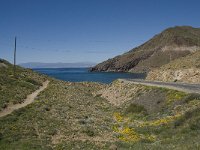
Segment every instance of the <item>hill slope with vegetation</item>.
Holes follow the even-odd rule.
[[[200,29],[187,26],[176,26],[178,27],[169,28],[165,30],[161,33],[155,36],[151,39],[142,45],[133,49],[126,53],[115,57],[99,64],[92,68],[91,67],[91,71],[103,71],[126,72],[147,72],[153,69],[158,68],[178,58],[186,56],[196,51],[200,46]]]
[[[132,84],[117,80],[110,84],[104,84],[88,82],[76,83],[62,81],[50,78],[47,79],[51,82],[46,89],[38,95],[34,102],[26,107],[20,109],[7,116],[0,118],[0,149],[75,149],[87,150],[92,149],[148,149],[199,149],[200,131],[200,94],[189,94],[173,90]],[[26,78],[30,78],[39,84],[47,78],[36,73],[26,69],[18,68],[18,79],[14,79],[11,72],[7,76],[16,82],[22,82],[28,84]],[[23,88],[19,91],[14,93],[6,88],[15,87],[8,82],[4,86],[3,90],[7,89],[7,93],[1,93],[1,96],[7,97],[11,92],[14,96],[17,92],[25,95],[29,86]],[[5,69],[1,74],[9,72],[8,65],[12,65],[3,62]],[[21,88],[20,85],[14,84]]]
[[[0,104],[0,110],[5,109],[8,105],[13,104],[22,103],[26,96],[30,94],[41,86],[43,81],[45,81],[45,77],[34,72],[32,70],[24,69],[18,66],[16,66],[16,76],[14,76],[13,69],[13,65],[12,65],[8,62],[4,60],[0,59]]]

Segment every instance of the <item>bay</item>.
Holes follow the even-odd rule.
[[[110,83],[115,80],[120,78],[123,79],[129,78],[130,79],[143,79],[145,78],[145,74],[132,73],[106,72],[89,72],[89,68],[35,68],[37,69],[32,69],[38,72],[61,80],[73,82],[82,82],[86,81],[93,82]]]

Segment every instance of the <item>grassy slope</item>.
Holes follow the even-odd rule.
[[[18,67],[16,68],[17,78],[16,79],[13,75],[13,67],[11,64],[4,60],[0,60],[0,65],[1,63],[0,70],[0,110],[4,109],[7,105],[12,104],[21,103],[25,99],[28,94],[30,94],[41,86],[43,81],[45,81],[45,77],[44,77],[41,75],[39,75],[30,70],[21,68],[21,67],[16,66]],[[3,63],[3,67],[2,65]]]
[[[90,149],[93,147],[100,148],[104,146],[104,144],[113,140],[112,133],[112,129],[110,124],[112,124],[112,112],[113,108],[107,101],[99,97],[93,97],[92,94],[93,91],[97,91],[102,86],[98,84],[76,83],[69,83],[58,81],[51,81],[51,82],[47,90],[42,93],[35,102],[27,107],[17,111],[13,114],[1,119],[0,123],[1,131],[1,135],[0,148],[7,149],[17,148],[18,149],[53,149],[51,148],[62,149],[62,148],[69,149],[73,148],[80,149]],[[103,141],[102,144],[97,140]],[[99,145],[95,145],[95,143],[99,143]]]
[[[141,90],[129,100],[119,106],[112,105],[104,98],[99,94],[94,94],[103,89],[109,88],[111,86],[122,86],[122,90],[129,90],[137,87],[134,85],[125,85],[117,81],[110,85],[106,85],[95,83],[72,83],[55,80],[51,80],[49,87],[39,95],[37,99],[30,105],[24,108],[19,110],[8,116],[0,119],[0,149],[109,149],[110,146],[114,147],[116,146],[120,149],[190,149],[199,149],[198,144],[200,139],[199,134],[200,128],[199,124],[200,118],[200,95],[188,95],[181,92],[159,88],[155,88],[143,86],[138,86]],[[157,99],[162,96],[162,100],[155,102],[151,100]],[[126,93],[126,91],[120,91],[118,92]],[[154,111],[158,107],[159,111]],[[148,109],[152,106],[154,109]],[[149,103],[144,103],[146,101]]]

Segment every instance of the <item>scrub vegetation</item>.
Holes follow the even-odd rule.
[[[38,149],[79,149],[83,150],[94,149],[157,149],[199,149],[200,131],[200,94],[188,94],[178,91],[161,88],[130,84],[118,80],[108,85],[88,82],[76,83],[66,82],[50,78],[47,79],[51,82],[46,89],[40,93],[33,103],[23,108],[16,110],[11,114],[0,118],[0,149],[18,149],[23,150]],[[27,95],[39,87],[43,81],[48,78],[38,74],[30,70],[18,68],[18,79],[13,77],[11,71],[11,65],[4,63],[8,67],[0,68],[2,77],[6,78],[0,82],[6,93],[1,93],[1,96],[7,97],[8,103],[12,103],[16,95],[16,91],[7,89],[11,88],[22,89],[18,91],[20,95],[19,100],[23,99]],[[116,105],[113,100],[117,101],[122,98],[126,99]],[[0,98],[0,103],[5,104],[4,99]],[[119,90],[117,96],[114,95],[117,88]],[[22,82],[30,86],[21,86]],[[15,81],[17,84],[12,85],[11,81]],[[110,95],[104,94],[109,90]],[[112,93],[114,98],[110,100]]]
[[[39,75],[31,70],[27,69],[24,69],[18,66],[16,68],[16,76],[14,76],[13,71],[13,66],[6,61],[4,60],[0,60],[0,110],[5,109],[8,105],[13,104],[22,103],[25,98],[26,100],[26,96],[30,94],[34,91],[40,87],[45,80],[45,77],[41,75]]]

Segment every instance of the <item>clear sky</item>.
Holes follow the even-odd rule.
[[[125,52],[141,44],[156,34],[169,27],[179,25],[189,25],[195,27],[200,27],[200,13],[199,9],[200,5],[200,0],[0,0],[0,57],[8,60],[12,62],[13,56],[12,56],[14,45],[14,36],[17,36],[17,63],[28,62],[99,62]]]

